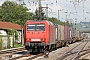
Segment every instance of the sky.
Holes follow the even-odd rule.
[[[47,7],[46,6],[47,3],[49,8],[48,9],[48,16],[51,17],[55,17],[61,21],[67,21],[67,20],[71,23],[77,23],[82,21],[86,22],[90,21],[90,0],[41,0],[41,3],[43,7]],[[35,10],[38,6],[38,0],[24,0],[24,1],[26,5],[26,8],[27,6],[29,10],[30,9],[29,11],[31,12],[35,12]],[[0,0],[0,7],[2,5],[4,1],[7,1],[5,0]],[[11,0],[9,1],[14,1],[18,3],[19,4],[23,3],[21,2],[20,2],[17,0]],[[46,13],[46,12],[45,8],[43,8],[45,13]],[[59,10],[59,14],[58,12]]]

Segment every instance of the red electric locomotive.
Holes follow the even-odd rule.
[[[39,21],[29,20],[25,23],[24,28],[24,38],[25,44],[25,48],[31,52],[35,52],[40,51],[40,52],[44,51],[44,49],[50,50],[49,49],[55,48],[55,42],[56,36],[55,38],[56,34],[54,33],[56,33],[55,29],[55,25],[51,22],[46,20]]]

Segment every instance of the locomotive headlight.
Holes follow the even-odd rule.
[[[31,39],[26,39],[29,41]]]
[[[42,38],[44,39],[40,39],[44,41],[46,39]]]

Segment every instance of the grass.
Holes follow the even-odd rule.
[[[17,43],[15,43],[14,46],[14,48],[22,47],[22,45]]]

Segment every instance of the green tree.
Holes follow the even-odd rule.
[[[53,18],[49,18],[47,19],[55,24],[66,25],[64,24],[66,23],[62,22],[56,18],[52,17]]]
[[[8,39],[8,48],[10,48],[10,36],[14,37],[14,33],[17,31],[12,29],[7,29]],[[14,48],[14,43],[15,43],[13,38],[13,46]]]
[[[9,1],[5,1],[0,8],[0,20],[8,22],[16,23],[22,25],[23,26],[26,21],[26,20],[30,20],[32,18],[33,14],[34,13],[28,12],[27,13],[28,9],[28,8],[25,7],[16,3],[17,2]]]
[[[32,12],[27,12],[28,10],[28,8],[18,4],[16,2],[10,1],[5,1],[2,5],[1,7],[0,5],[0,20],[3,21],[15,23],[19,24],[23,26],[27,20],[32,20],[32,17],[35,21],[36,20],[40,19],[39,12],[39,11],[37,8],[34,15]],[[51,18],[48,17],[48,20],[56,24],[62,24],[67,25],[66,22],[62,22],[58,20],[58,19],[53,17]],[[44,12],[42,8],[41,11],[41,15],[42,19],[46,19],[45,13]]]
[[[2,48],[2,36],[0,34],[0,51]]]

